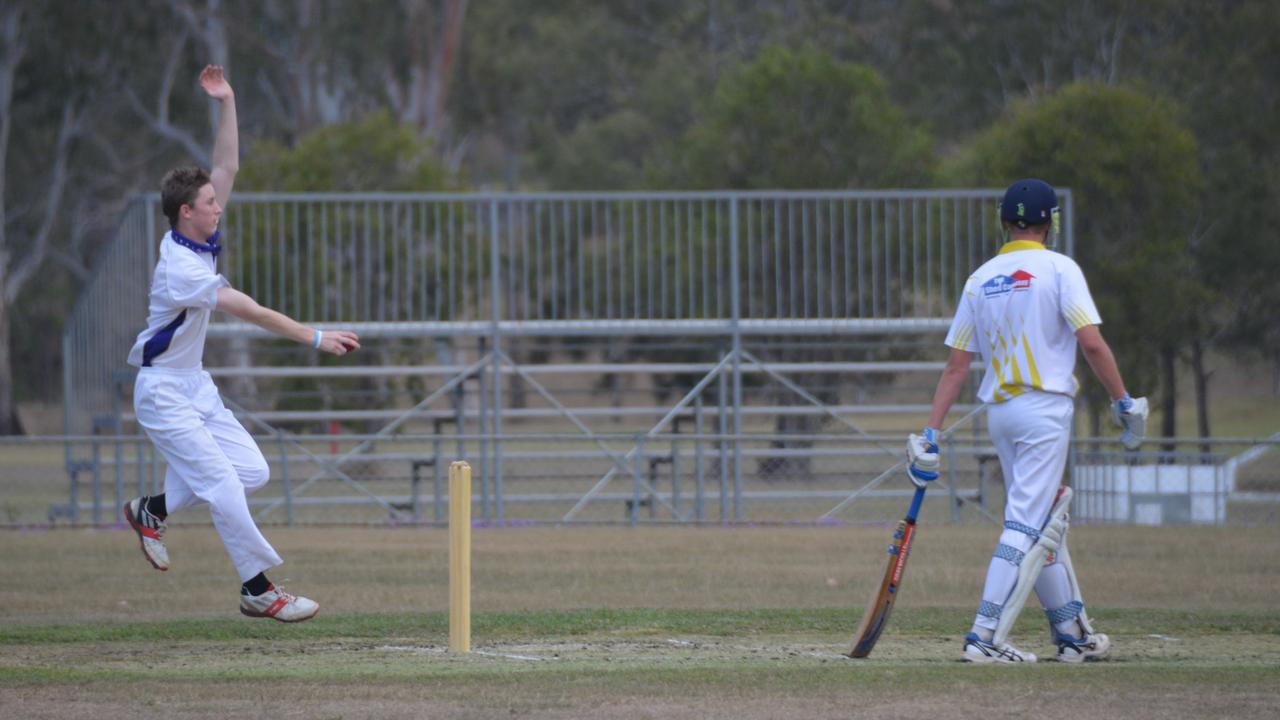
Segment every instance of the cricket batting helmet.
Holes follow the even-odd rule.
[[[1000,219],[1023,229],[1053,221],[1058,211],[1058,201],[1056,191],[1047,183],[1039,179],[1029,178],[1014,182],[1006,191],[1000,203]]]

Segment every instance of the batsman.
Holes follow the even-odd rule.
[[[975,354],[980,356],[985,370],[976,395],[987,406],[989,431],[1001,465],[1007,493],[1003,530],[990,563],[975,620],[963,643],[963,660],[978,663],[1035,663],[1035,655],[1011,645],[1006,638],[1033,588],[1046,614],[1059,662],[1077,663],[1106,657],[1111,645],[1107,635],[1095,631],[1087,615],[1066,542],[1071,489],[1061,485],[1067,457],[1077,383],[1073,373],[1078,346],[1092,370],[1110,395],[1113,419],[1123,430],[1122,443],[1135,450],[1145,435],[1147,400],[1129,396],[1114,357],[1099,329],[1101,320],[1080,268],[1071,258],[1051,250],[1058,231],[1057,191],[1040,179],[1024,179],[1011,184],[998,207],[1005,240],[997,255],[980,266],[967,280],[946,340],[951,352],[934,394],[930,418],[921,435],[910,434],[907,447],[911,479],[920,487],[937,478],[939,430],[966,381]]]

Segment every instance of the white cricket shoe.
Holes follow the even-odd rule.
[[[319,612],[319,604],[307,598],[293,595],[271,584],[267,591],[260,595],[249,595],[243,592],[240,595],[240,612],[248,617],[270,618],[283,622],[301,622],[312,618]]]
[[[1057,661],[1071,663],[1079,663],[1104,659],[1108,655],[1111,644],[1108,635],[1100,633],[1083,633],[1082,637],[1077,638],[1067,634],[1057,633],[1055,639],[1057,646]]]
[[[997,646],[990,642],[984,641],[976,633],[970,633],[965,636],[963,659],[966,662],[986,664],[993,663],[1035,663],[1037,659],[1035,655],[1029,652],[1022,651],[1007,643]]]
[[[166,528],[165,522],[148,511],[146,507],[146,497],[139,497],[125,504],[123,508],[124,517],[137,534],[142,552],[150,564],[158,570],[164,571],[169,568],[169,557],[163,539]]]

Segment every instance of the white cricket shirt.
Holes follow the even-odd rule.
[[[204,344],[210,316],[216,305],[218,289],[231,286],[229,282],[216,272],[216,259],[209,253],[199,252],[179,244],[171,233],[166,233],[160,244],[159,255],[150,291],[147,327],[138,337],[128,357],[129,364],[140,367],[150,366],[177,369],[201,369]]]
[[[1032,241],[1007,242],[995,257],[986,262],[968,279],[945,342],[950,347],[980,354],[987,366],[977,396],[983,403],[1003,402],[1031,390],[1074,396],[1079,386],[1073,374],[1077,349],[1076,331],[1085,326],[1102,323],[1079,266],[1072,259]]]

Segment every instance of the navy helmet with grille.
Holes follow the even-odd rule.
[[[1051,222],[1058,211],[1058,201],[1056,191],[1047,183],[1039,179],[1029,178],[1020,180],[1009,186],[1000,202],[1000,219],[1023,229]]]

